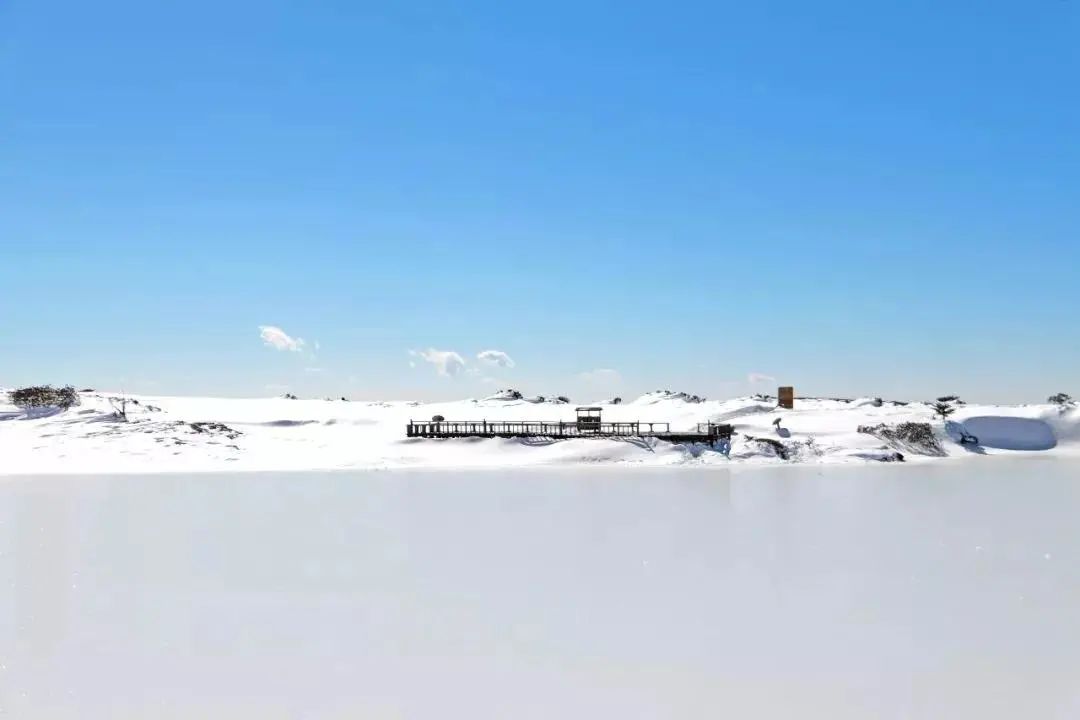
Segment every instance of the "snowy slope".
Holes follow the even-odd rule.
[[[603,404],[605,421],[670,422],[672,430],[693,428],[699,421],[729,422],[737,433],[730,459],[704,446],[685,446],[650,440],[585,439],[562,441],[502,439],[429,440],[404,438],[407,420],[426,420],[438,414],[449,420],[573,420],[574,405],[504,397],[441,403],[168,397],[136,396],[126,422],[116,418],[106,394],[84,393],[80,407],[30,416],[14,407],[0,404],[0,474],[79,472],[124,472],[431,467],[447,468],[614,464],[675,465],[784,464],[772,446],[749,438],[766,438],[783,444],[790,462],[815,463],[861,462],[896,458],[897,450],[910,462],[925,459],[910,447],[857,431],[860,426],[931,421],[944,456],[960,458],[1028,451],[1080,453],[1080,412],[1061,413],[1051,405],[1012,406],[961,405],[952,419],[962,424],[971,417],[973,434],[988,433],[983,445],[970,449],[952,441],[926,404],[877,403],[870,399],[851,401],[799,399],[795,410],[780,410],[770,401],[746,397],[722,401],[703,401],[679,394],[652,393],[619,405]]]

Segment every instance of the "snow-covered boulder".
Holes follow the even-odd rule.
[[[1053,430],[1049,424],[1042,420],[1032,418],[999,416],[979,416],[965,419],[962,424],[968,433],[975,436],[982,447],[1011,450],[1048,450],[1057,446],[1057,439]]]

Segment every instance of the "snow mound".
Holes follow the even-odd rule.
[[[715,422],[722,422],[746,416],[772,412],[777,409],[775,405],[755,401],[748,404],[711,416],[710,421]]]
[[[706,398],[697,395],[684,392],[665,390],[658,390],[653,392],[647,393],[638,398],[633,404],[641,405],[646,404],[654,404],[666,401],[679,400],[688,403],[696,404],[705,402]]]
[[[1051,415],[1046,416],[1046,420],[1051,426],[1059,442],[1075,442],[1080,441],[1080,409],[1066,409],[1064,412],[1060,411],[1056,412]]]
[[[522,393],[513,389],[507,389],[503,390],[499,390],[495,393],[484,398],[483,401],[514,401],[523,400],[524,398]]]
[[[500,390],[493,394],[482,399],[482,402],[510,402],[521,401],[534,404],[541,404],[545,403],[556,404],[567,404],[571,402],[569,398],[565,396],[550,396],[538,395],[530,397],[526,397],[520,391],[511,388]]]
[[[548,396],[538,395],[531,398],[525,398],[526,401],[536,404],[544,403],[560,405],[568,404],[572,401],[566,396]]]
[[[962,424],[967,431],[978,438],[979,445],[989,448],[1011,450],[1049,450],[1057,446],[1057,439],[1051,426],[1042,420],[1032,418],[999,416],[978,416],[965,419]]]

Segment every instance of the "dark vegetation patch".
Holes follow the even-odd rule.
[[[76,405],[80,404],[80,398],[74,387],[70,385],[59,388],[55,388],[49,385],[20,388],[9,392],[8,396],[11,404],[26,410],[48,407],[57,407],[65,410]]]
[[[221,435],[229,439],[236,439],[244,434],[222,423],[216,422],[195,422],[186,424],[196,433],[202,434]]]
[[[876,437],[895,449],[905,450],[912,453],[931,456],[942,456],[946,454],[935,436],[929,423],[906,422],[898,424],[889,424],[867,425],[857,427],[858,432]]]

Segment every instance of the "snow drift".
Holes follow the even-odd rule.
[[[968,418],[962,422],[963,427],[978,439],[978,443],[981,447],[1011,450],[1038,451],[1051,449],[1057,446],[1057,439],[1052,428],[1043,420],[1031,418],[1000,416],[978,416]]]

